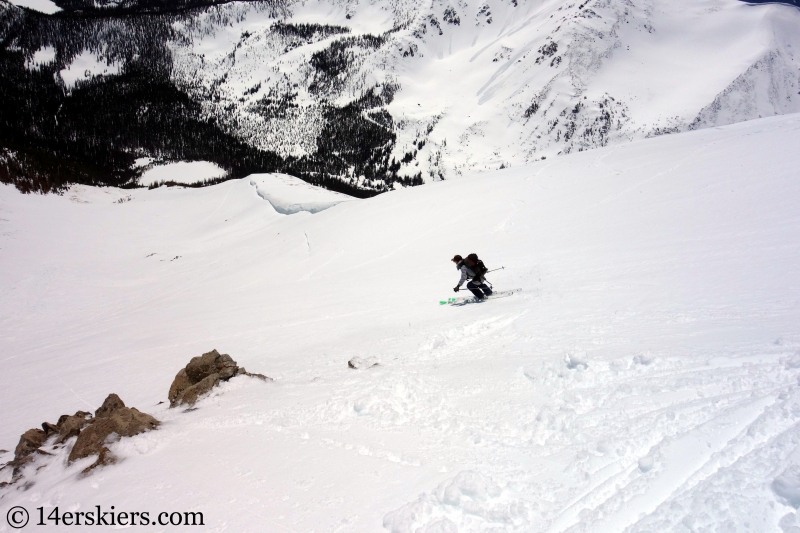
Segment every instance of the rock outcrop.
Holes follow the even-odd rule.
[[[215,349],[200,356],[192,358],[185,368],[181,369],[174,379],[168,394],[171,408],[181,405],[193,406],[198,398],[207,393],[221,381],[225,381],[237,375],[245,375],[258,378],[268,382],[272,380],[261,374],[249,373],[241,367],[227,354],[221,354]]]
[[[101,407],[96,410],[95,415],[81,410],[72,415],[62,415],[56,424],[48,422],[42,423],[42,429],[31,429],[22,434],[15,450],[14,457],[6,466],[13,468],[12,483],[17,481],[22,475],[22,468],[38,455],[49,456],[53,454],[41,448],[48,442],[55,448],[62,446],[69,438],[78,437],[68,457],[69,462],[93,455],[98,455],[98,460],[83,471],[85,472],[99,465],[114,462],[107,445],[114,440],[135,435],[158,427],[159,421],[146,413],[142,413],[134,408],[127,408],[117,394],[110,394]]]
[[[17,480],[21,474],[22,467],[33,460],[35,455],[52,455],[40,448],[52,437],[56,436],[54,444],[61,444],[71,437],[79,434],[82,428],[91,422],[92,415],[87,412],[79,411],[72,415],[62,415],[56,424],[46,422],[42,423],[42,429],[31,429],[22,434],[14,452],[14,459],[5,465],[13,469],[12,479]]]
[[[113,463],[115,458],[110,454],[107,444],[122,437],[130,437],[157,428],[160,422],[150,415],[139,411],[135,408],[127,408],[117,394],[110,394],[106,399],[101,407],[96,410],[95,416],[90,425],[80,432],[76,441],[69,455],[68,461],[70,462],[94,455],[98,456],[97,461],[83,471],[87,471],[99,465]]]
[[[86,426],[90,421],[92,416],[89,412],[79,411],[72,415],[62,415],[59,419],[56,425],[59,429],[59,436],[56,440],[56,444],[60,444],[64,442],[68,439],[74,436],[78,436],[82,428]]]
[[[157,429],[160,423],[157,419],[132,407],[126,407],[120,396],[111,393],[94,413],[79,411],[72,415],[62,414],[56,423],[45,422],[38,428],[31,429],[22,434],[14,452],[14,458],[6,464],[0,465],[0,469],[12,468],[12,484],[23,478],[23,467],[39,456],[54,456],[53,452],[64,446],[70,438],[77,437],[67,459],[68,463],[96,455],[97,460],[82,471],[85,473],[100,465],[113,463],[115,459],[109,448],[110,444],[122,438]],[[194,357],[176,376],[169,390],[170,407],[194,404],[198,398],[207,393],[222,381],[228,380],[235,376],[244,375],[267,381],[272,379],[260,374],[250,373],[240,366],[228,355],[213,350],[198,357]],[[1,488],[10,482],[1,482]]]

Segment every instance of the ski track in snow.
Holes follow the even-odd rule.
[[[80,477],[85,461],[66,467],[68,448],[49,448],[56,456],[28,467],[34,486],[0,488],[2,506],[82,508],[100,504],[131,510],[200,510],[211,531],[390,531],[394,533],[508,532],[791,531],[800,521],[773,481],[800,466],[800,358],[798,268],[800,261],[800,188],[796,176],[800,116],[792,115],[581,153],[523,168],[346,202],[320,212],[282,215],[263,202],[248,178],[203,189],[114,190],[77,187],[64,196],[24,196],[4,185],[0,192],[3,235],[0,241],[0,343],[7,372],[1,390],[0,447],[11,450],[21,432],[64,413],[97,406],[109,392],[163,421],[161,429],[115,443],[119,463]],[[249,369],[277,378],[272,384],[241,376],[221,385],[189,412],[160,405],[177,370],[191,358],[215,347]],[[476,250],[490,267],[507,267],[489,277],[498,289],[525,287],[520,294],[465,307],[440,306],[458,276],[447,258]],[[356,370],[346,367],[351,357],[369,358],[378,365]]]

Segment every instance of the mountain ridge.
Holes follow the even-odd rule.
[[[184,7],[173,13],[120,13],[140,4],[95,4],[92,13],[78,13],[74,7],[55,15],[43,15],[2,2],[0,6],[4,98],[16,104],[0,114],[0,179],[26,190],[58,190],[72,182],[135,186],[140,171],[132,161],[145,157],[158,161],[207,160],[226,169],[231,179],[252,172],[284,172],[358,197],[457,176],[469,171],[496,169],[636,139],[800,111],[800,70],[793,54],[800,41],[792,30],[800,21],[800,11],[787,5],[749,5],[736,0],[587,2],[499,0],[419,3],[397,0],[383,0],[363,4],[349,1],[234,2]],[[106,130],[112,114],[123,118],[116,129],[139,128],[136,137]],[[132,103],[115,85],[136,89],[145,96]],[[176,98],[187,103],[181,107],[170,107]],[[115,96],[92,100],[97,93]]]

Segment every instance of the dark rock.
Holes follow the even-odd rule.
[[[218,363],[218,372],[220,379],[225,380],[229,379],[237,374],[238,367],[236,363],[229,355],[224,354],[219,357]]]
[[[220,379],[220,374],[211,374],[182,392],[176,401],[176,405],[183,404],[194,405],[198,398],[204,394],[208,393],[211,389],[219,383]]]
[[[120,399],[118,395],[112,393],[107,397],[103,403],[100,408],[95,411],[95,418],[99,418],[106,417],[118,409],[125,408],[124,402]]]
[[[201,356],[192,358],[185,368],[187,375],[193,384],[197,383],[212,374],[219,374],[221,379],[226,380],[235,375],[238,366],[228,354],[219,354],[216,349],[206,353]]]
[[[187,373],[185,368],[183,368],[176,375],[172,383],[168,394],[168,398],[172,408],[176,405],[179,398],[185,390],[192,386],[193,384]]]
[[[12,475],[12,483],[21,477],[21,471],[23,466],[33,460],[33,454],[40,452],[39,447],[43,445],[50,435],[42,429],[30,429],[21,435],[20,440],[15,450],[14,459],[6,465],[13,468]]]
[[[93,418],[89,412],[79,411],[72,415],[62,415],[56,424],[46,422],[42,423],[42,429],[30,429],[23,434],[15,450],[15,457],[6,465],[13,468],[11,484],[15,483],[23,477],[22,468],[33,461],[36,455],[53,456],[52,453],[42,450],[41,446],[51,437],[57,437],[54,444],[60,444],[74,436],[78,437],[69,456],[69,462],[94,454],[98,454],[98,461],[89,468],[93,468],[99,464],[107,464],[114,461],[106,446],[112,436],[117,438],[135,435],[144,431],[156,428],[160,423],[154,418],[133,408],[127,408],[117,394],[110,394],[96,413],[97,417]]]
[[[213,350],[198,357],[194,357],[186,366],[177,373],[171,385],[168,395],[171,407],[185,404],[190,406],[194,404],[200,396],[207,393],[221,381],[225,381],[237,375],[246,375],[268,381],[272,379],[260,374],[249,374],[244,368],[238,367],[237,363],[227,354],[219,354],[217,350]]]
[[[262,374],[256,373],[243,372],[240,374],[247,375],[245,376],[256,378],[266,382],[267,381],[273,381],[272,378],[266,376]]]
[[[31,454],[44,444],[48,437],[48,434],[44,431],[40,429],[31,429],[23,433],[15,450],[15,462]]]
[[[82,411],[78,411],[73,415],[67,415],[65,414],[60,416],[56,425],[61,427],[64,422],[68,419],[74,417],[82,419],[87,420],[92,418],[92,414],[88,412]]]
[[[66,415],[62,415],[59,419],[58,425],[59,429],[59,436],[56,440],[56,444],[60,444],[72,437],[78,436],[82,428],[91,423],[92,418],[90,414],[80,411],[72,416]]]
[[[236,375],[244,375],[250,377],[257,378],[263,381],[273,381],[272,378],[259,373],[253,373],[247,372],[244,367],[239,367],[237,370]]]
[[[96,417],[79,435],[69,455],[68,460],[70,462],[94,455],[98,456],[97,461],[86,469],[85,472],[99,465],[113,463],[114,459],[106,445],[112,440],[117,440],[121,437],[130,437],[157,428],[160,422],[150,415],[133,408],[124,407],[118,396],[111,394],[103,406],[116,408],[103,411],[98,408],[98,413],[102,412],[102,416]]]

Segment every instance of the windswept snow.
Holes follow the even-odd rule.
[[[77,190],[66,196],[23,195],[9,186],[0,187],[0,340],[5,380],[0,388],[0,448],[11,450],[23,431],[68,411],[95,409],[110,391],[163,421],[162,428],[112,445],[121,462],[81,478],[82,462],[65,468],[65,448],[27,468],[34,486],[0,488],[1,512],[15,505],[76,510],[112,505],[128,511],[202,511],[209,531],[482,532],[794,531],[800,524],[796,509],[800,492],[800,209],[800,115],[791,115],[667,136],[570,155],[512,169],[349,201],[311,216],[283,216],[260,198],[281,176],[255,176],[200,189]],[[237,377],[216,389],[190,413],[160,405],[176,372],[192,357],[216,347],[248,369],[272,376],[273,383]],[[440,306],[458,279],[449,257],[476,251],[490,267],[506,267],[489,277],[497,289],[524,288],[519,295],[462,307]],[[355,357],[378,365],[352,370],[346,363]]]
[[[259,196],[269,202],[277,212],[288,215],[304,211],[311,213],[316,213],[334,206],[344,201],[353,200],[352,197],[309,184],[298,178],[283,174],[257,174],[250,176],[250,185],[254,186]]]

